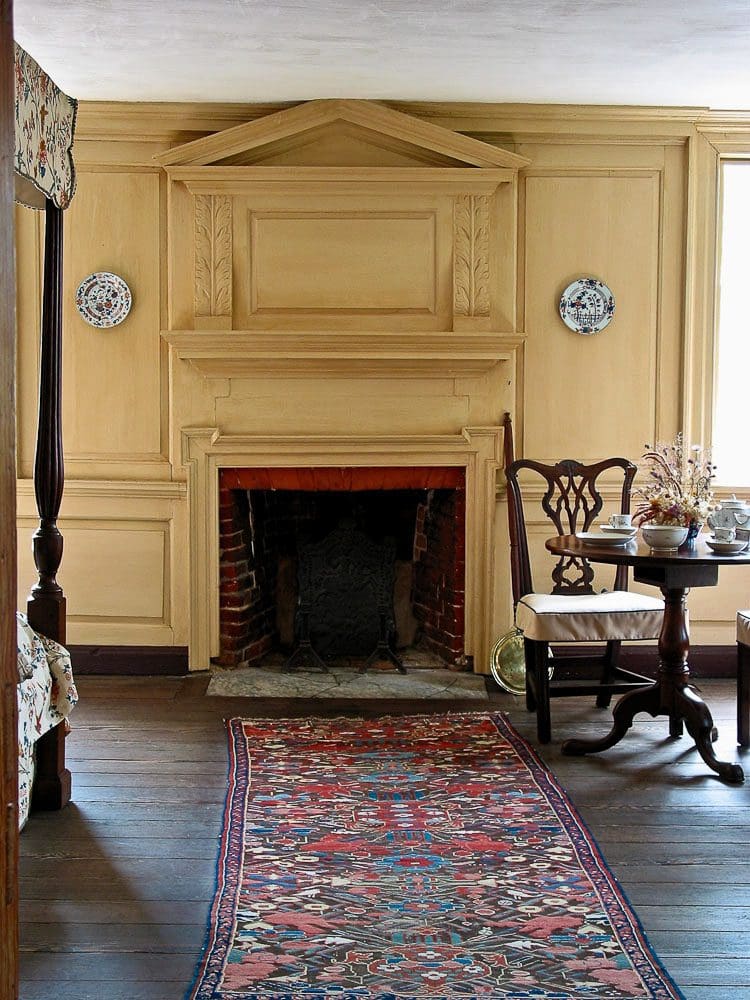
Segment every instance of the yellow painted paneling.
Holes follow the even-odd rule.
[[[159,329],[191,330],[196,290],[194,193],[155,171],[151,153],[266,113],[265,109],[119,106],[83,108],[81,122],[96,121],[83,141],[78,193],[65,217],[64,361],[65,449],[69,478],[78,482],[63,504],[65,552],[61,577],[69,597],[71,642],[187,643],[190,548],[192,544],[186,502],[136,496],[140,480],[183,479],[181,429],[202,426],[250,440],[254,435],[451,434],[468,425],[496,426],[506,408],[514,409],[518,449],[529,457],[597,459],[617,452],[637,460],[646,442],[675,433],[685,412],[697,427],[707,423],[713,239],[713,154],[689,114],[660,109],[568,109],[440,105],[401,108],[529,156],[530,168],[490,196],[489,313],[454,316],[454,194],[354,185],[338,196],[332,185],[306,192],[301,178],[290,191],[275,185],[233,195],[233,274],[231,326],[236,330],[449,331],[465,324],[528,335],[515,357],[481,378],[324,380],[317,371],[301,379],[203,378],[190,363],[168,356]],[[18,225],[19,469],[28,478],[33,463],[41,252],[39,216],[23,211]],[[690,602],[694,641],[733,641],[735,607],[750,604],[746,570],[723,568],[718,588],[693,590]],[[76,284],[94,270],[113,270],[129,281],[135,304],[126,322],[111,330],[94,330],[78,316],[73,301]],[[606,280],[617,298],[614,321],[593,338],[570,333],[557,314],[559,295],[568,282],[585,274]],[[334,166],[397,165],[402,157],[391,143],[380,154],[331,129],[315,148],[279,147],[266,165],[318,162]],[[510,622],[506,509],[501,503],[495,518],[495,605],[488,617],[499,634]],[[19,540],[20,606],[34,577],[30,551],[32,500],[23,496]],[[548,561],[542,545],[550,530],[537,524],[531,533],[534,563]]]
[[[618,176],[614,171],[612,176],[531,176],[526,182],[525,230],[526,236],[525,307],[527,337],[525,385],[525,455],[541,459],[578,458],[587,462],[616,454],[638,457],[654,432],[658,336],[657,315],[659,280],[659,209],[660,175],[655,172],[642,176]],[[605,330],[593,336],[576,335],[563,324],[558,311],[559,296],[570,282],[585,275],[603,280],[613,292],[616,304],[614,318]]]
[[[153,173],[94,173],[80,172],[77,193],[65,217],[63,320],[64,326],[64,419],[65,447],[67,456],[99,456],[107,458],[159,456],[162,445],[161,353],[160,330],[159,177]],[[102,270],[114,271],[127,281],[133,296],[132,310],[123,323],[110,329],[98,329],[86,324],[75,308],[75,288],[90,273]]]
[[[145,526],[111,522],[97,527],[62,524],[64,539],[64,560],[58,577],[67,596],[68,620],[92,619],[163,623],[168,609],[168,598],[165,594],[165,570],[168,547],[167,526],[158,524]],[[30,584],[37,578],[30,550],[30,531],[25,526],[19,530],[19,607],[24,607]]]
[[[449,433],[467,424],[469,417],[467,399],[451,395],[451,381],[439,379],[437,388],[425,387],[418,382],[412,392],[412,381],[372,382],[361,380],[359,394],[353,393],[351,385],[336,381],[327,384],[323,379],[310,382],[291,381],[285,385],[283,393],[269,391],[268,384],[251,383],[216,401],[216,417],[220,425],[228,430],[241,429],[250,423],[257,434],[298,433],[300,424],[300,413],[304,411],[306,430],[312,434],[340,433],[343,426],[347,433],[396,433],[407,426],[413,433]]]
[[[331,311],[383,313],[391,310],[435,313],[436,283],[435,213],[340,213],[251,214],[251,290],[253,311]]]

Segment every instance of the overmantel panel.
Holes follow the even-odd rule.
[[[427,180],[414,184],[379,185],[366,181],[270,187],[243,183],[184,183],[173,178],[169,186],[170,329],[312,329],[447,331],[460,328],[492,330],[498,303],[512,301],[512,289],[499,286],[513,279],[513,270],[498,264],[514,258],[514,241],[515,198],[497,200],[498,182],[477,177],[494,171],[446,170],[459,177],[449,183]],[[248,173],[260,168],[231,168]],[[417,168],[395,173],[421,173]],[[428,167],[425,174],[441,173]]]

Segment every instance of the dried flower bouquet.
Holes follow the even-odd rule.
[[[641,500],[634,511],[634,520],[638,523],[646,523],[689,526],[702,524],[715,505],[711,484],[715,474],[710,451],[694,444],[686,451],[681,431],[672,443],[647,446],[643,457],[649,465],[649,482],[633,492]]]

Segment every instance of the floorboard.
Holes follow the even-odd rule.
[[[66,753],[73,776],[73,803],[60,813],[33,814],[21,838],[21,1000],[181,1000],[191,980],[200,949],[214,885],[216,851],[226,784],[227,746],[224,719],[234,715],[267,718],[486,710],[475,702],[313,702],[204,697],[207,678],[137,678],[84,676],[80,680],[81,703],[74,715]],[[620,745],[596,757],[565,758],[559,748],[565,737],[606,733],[611,715],[578,698],[553,701],[553,744],[536,749],[558,777],[592,831],[663,962],[689,1000],[750,1000],[750,857],[744,852],[750,826],[750,787],[724,785],[704,765],[687,738],[669,740],[664,719],[639,718]],[[718,756],[750,765],[750,755],[735,747],[734,682],[705,680],[700,683],[720,731]],[[519,700],[495,691],[490,707],[507,712],[513,724],[536,747],[534,721]]]

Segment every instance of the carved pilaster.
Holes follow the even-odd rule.
[[[485,196],[459,195],[454,199],[454,316],[486,317],[490,316],[490,267],[489,263],[490,225],[489,198]]]
[[[232,208],[231,199],[225,195],[195,195],[195,279],[194,298],[196,319],[209,320],[199,325],[231,327],[232,301]]]

